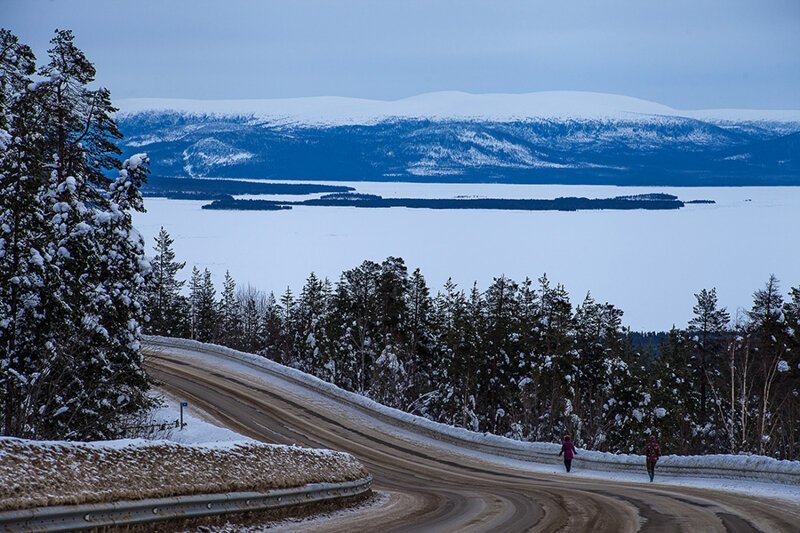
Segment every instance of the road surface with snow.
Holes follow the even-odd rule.
[[[386,531],[404,530],[427,531],[591,531],[595,532],[646,531],[795,531],[800,519],[800,489],[795,485],[704,480],[690,481],[665,477],[649,484],[643,471],[640,479],[595,472],[587,475],[563,475],[554,467],[483,453],[431,438],[429,433],[396,427],[368,409],[358,409],[282,374],[220,357],[200,346],[161,346],[149,349],[148,369],[174,395],[188,400],[237,432],[258,440],[344,450],[356,456],[375,477],[374,488],[389,495],[385,505],[366,507],[362,513],[313,523],[313,530]]]

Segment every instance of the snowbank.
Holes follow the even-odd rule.
[[[174,428],[157,435],[158,438],[181,444],[202,444],[240,442],[254,443],[258,442],[224,427],[220,427],[205,420],[212,418],[206,413],[197,411],[191,403],[184,410],[184,427],[180,429]],[[162,400],[163,404],[153,412],[154,424],[174,424],[178,422],[180,414],[179,400],[162,391],[157,390],[157,395]]]
[[[241,352],[226,347],[189,340],[158,337],[146,337],[146,348],[156,352],[159,346],[182,349],[192,352],[212,355],[244,363],[298,384],[396,427],[477,452],[521,461],[557,465],[562,460],[558,455],[560,444],[518,441],[490,434],[483,434],[442,424],[381,405],[368,398],[341,389],[329,383],[295,369],[284,366],[260,356]],[[674,475],[683,477],[749,480],[771,483],[776,482],[800,486],[800,461],[783,461],[764,456],[732,455],[675,456],[662,456],[658,464],[659,475]],[[601,471],[643,473],[644,456],[579,450],[576,460],[582,468]]]
[[[3,437],[0,441],[0,511],[44,506],[95,503],[197,494],[251,491],[296,487],[311,483],[352,481],[364,478],[369,474],[357,460],[345,453],[252,442],[223,442],[199,445],[187,445],[163,440],[151,441],[139,439],[86,443],[54,441],[34,441]]]

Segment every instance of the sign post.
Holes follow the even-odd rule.
[[[183,429],[185,425],[184,420],[184,408],[188,407],[188,402],[184,401],[183,401],[181,402],[180,403],[180,427],[181,431]]]

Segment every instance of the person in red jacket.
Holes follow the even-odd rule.
[[[654,434],[649,440],[645,447],[644,454],[645,452],[647,471],[651,482],[653,482],[654,476],[654,470],[657,462],[660,456],[660,447]]]
[[[561,451],[559,452],[559,456],[564,455],[564,464],[567,472],[569,473],[571,469],[571,465],[574,455],[577,455],[574,445],[571,439],[570,435],[565,435],[563,441]]]

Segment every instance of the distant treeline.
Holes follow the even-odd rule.
[[[655,210],[678,209],[685,205],[673,195],[655,194],[598,199],[578,197],[563,197],[552,199],[461,198],[445,199],[415,198],[384,198],[376,195],[354,194],[337,194],[318,198],[293,202],[258,200],[240,200],[229,198],[215,200],[211,204],[203,206],[203,209],[238,210],[273,210],[278,206],[348,206],[364,208],[384,208],[397,207],[435,209],[480,209],[537,211],[546,210],[568,211],[589,210],[625,210],[640,209]]]
[[[656,334],[633,334],[622,326],[622,310],[587,296],[574,306],[565,288],[545,277],[517,282],[500,275],[484,291],[473,285],[464,290],[451,281],[433,295],[419,269],[409,272],[402,258],[390,257],[381,263],[369,261],[342,273],[335,284],[311,274],[298,295],[288,289],[279,297],[250,287],[238,288],[229,274],[218,299],[209,271],[194,269],[186,297],[175,275],[184,264],[175,261],[170,238],[163,230],[157,242],[147,299],[148,331],[157,334],[189,337],[257,353],[388,405],[443,423],[523,440],[556,441],[567,431],[581,447],[616,452],[639,452],[646,435],[659,434],[665,453],[758,453],[786,459],[800,459],[800,287],[792,288],[785,300],[774,277],[754,293],[752,308],[732,322],[726,310],[718,308],[715,290],[700,290],[688,329]]]
[[[246,194],[261,195],[303,195],[321,193],[339,193],[355,190],[351,187],[300,183],[264,183],[222,179],[200,179],[160,177],[156,176],[150,178],[142,188],[142,195],[148,197],[165,197],[175,199],[219,200],[233,200],[232,195],[242,195]]]

